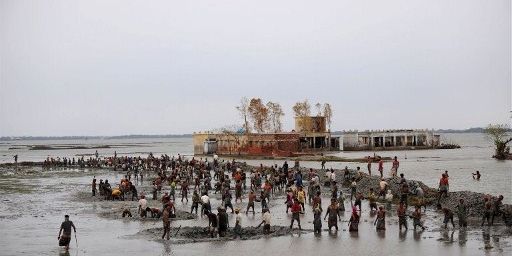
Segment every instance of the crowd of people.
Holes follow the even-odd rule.
[[[166,155],[156,157],[151,154],[146,158],[138,157],[109,157],[100,162],[107,166],[122,170],[126,175],[113,189],[107,180],[99,182],[100,196],[114,200],[138,200],[138,213],[141,218],[162,218],[164,230],[162,237],[169,239],[170,220],[176,216],[176,200],[186,204],[191,200],[190,212],[208,218],[208,226],[211,236],[225,237],[229,226],[228,210],[235,215],[234,235],[239,237],[242,233],[242,219],[240,215],[241,209],[233,206],[233,192],[235,203],[247,200],[246,214],[255,213],[255,205],[259,202],[262,216],[263,233],[269,234],[272,216],[269,205],[270,200],[279,200],[277,195],[285,195],[286,213],[291,213],[290,230],[296,222],[298,230],[302,229],[301,217],[309,207],[312,212],[314,232],[322,232],[322,215],[327,224],[329,231],[339,229],[338,222],[342,220],[342,216],[345,211],[345,200],[350,200],[351,214],[348,224],[350,233],[358,231],[362,208],[362,200],[368,200],[369,210],[375,218],[374,224],[377,231],[385,230],[387,213],[391,208],[393,197],[387,179],[382,175],[383,163],[379,159],[380,182],[365,195],[357,190],[358,176],[365,175],[358,169],[355,173],[347,169],[341,170],[343,183],[349,184],[350,198],[338,184],[337,171],[333,169],[325,170],[325,177],[320,177],[320,171],[311,168],[304,174],[297,161],[291,168],[286,161],[282,166],[275,165],[266,167],[262,165],[252,168],[234,161],[224,161],[214,157],[212,161],[206,159],[185,158],[180,155],[173,157]],[[406,180],[402,172],[399,179],[399,204],[396,210],[400,230],[408,228],[408,218],[412,219],[414,231],[418,227],[424,230],[422,206],[426,211],[426,204],[422,188],[413,182]],[[444,228],[450,223],[455,229],[454,214],[458,217],[460,229],[467,227],[468,207],[462,198],[456,208],[456,213],[440,205],[441,198],[448,196],[449,186],[449,174],[445,171],[440,179],[437,209],[444,214]],[[495,217],[502,214],[503,197],[485,199],[485,213],[483,217],[482,226],[486,220],[492,226]],[[138,193],[136,186],[132,182],[132,176],[135,181],[142,181],[143,173],[150,174],[152,200],[161,201],[161,207],[149,207],[145,192]],[[210,198],[214,194],[219,194],[220,200],[215,213]],[[390,173],[392,177],[398,173],[399,163],[395,156]],[[409,212],[409,199],[413,195],[415,199],[414,211]],[[330,197],[327,208],[322,207],[322,195]],[[96,196],[96,177],[92,183],[92,194]],[[371,163],[368,163],[369,176],[371,173]],[[131,216],[131,212],[122,212],[126,216]],[[381,199],[384,204],[376,204]]]

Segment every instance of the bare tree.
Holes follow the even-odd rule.
[[[323,114],[326,120],[326,122],[328,126],[329,132],[331,129],[331,125],[333,112],[330,104],[329,103],[325,103],[323,106]]]
[[[322,114],[322,104],[320,103],[316,103],[315,106],[317,110],[317,116],[321,116]]]
[[[273,102],[269,101],[266,105],[267,108],[269,112],[269,117],[272,127],[273,132],[281,132],[282,128],[282,125],[281,118],[285,115],[280,104],[278,103]]]
[[[240,101],[240,105],[236,107],[241,117],[243,118],[244,122],[244,129],[246,134],[249,133],[250,133],[250,128],[248,119],[249,111],[249,101],[246,97],[242,97]]]
[[[267,107],[263,104],[261,99],[259,98],[252,98],[249,103],[248,110],[249,117],[252,119],[254,128],[258,133],[263,133],[268,128],[269,118],[269,112]]]
[[[502,160],[506,159],[510,157],[510,148],[506,145],[512,141],[512,137],[508,134],[509,126],[505,124],[489,124],[485,130],[485,132],[490,140],[494,142],[495,146],[495,153],[494,158]]]

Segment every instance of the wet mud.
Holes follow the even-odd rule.
[[[216,232],[214,237],[211,237],[208,227],[199,227],[195,226],[191,227],[179,226],[177,227],[171,227],[170,234],[171,234],[170,239],[171,243],[176,244],[182,244],[204,242],[222,241],[241,240],[254,240],[264,238],[268,238],[284,236],[295,236],[314,232],[310,229],[304,229],[300,230],[282,226],[271,226],[269,234],[263,234],[263,227],[243,227],[241,233],[241,237],[234,238],[235,234],[232,228],[228,228],[225,236],[220,238]],[[143,239],[164,242],[165,240],[161,238],[163,232],[163,228],[152,228],[141,231],[134,235],[126,236],[129,239]]]

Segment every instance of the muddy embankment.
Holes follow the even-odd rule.
[[[443,208],[445,207],[455,212],[458,202],[462,198],[467,206],[469,217],[482,217],[484,212],[484,198],[492,196],[494,200],[498,195],[490,195],[468,191],[458,191],[456,192],[449,192],[447,197],[443,197],[439,202]],[[365,197],[368,193],[372,187],[377,194],[380,189],[379,185],[380,181],[380,176],[370,176],[366,173],[350,170],[350,176],[355,177],[357,184],[357,191],[362,193]],[[406,180],[410,183],[412,182],[417,184],[424,192],[425,200],[427,205],[436,207],[438,199],[438,190],[427,186],[422,181]],[[388,184],[388,188],[392,193],[394,198],[393,203],[398,204],[400,196],[400,179],[398,176],[393,178],[384,178]],[[343,188],[348,188],[352,180],[348,179],[344,179],[342,171],[336,169],[336,179],[338,184],[342,184]],[[508,226],[512,225],[512,205],[504,204],[502,209],[504,209],[506,222]],[[322,185],[327,179],[324,170],[316,170],[319,175]],[[410,194],[409,199],[410,205],[416,205],[417,197]],[[499,216],[497,223],[503,223],[502,218]],[[304,167],[302,173],[307,173],[307,169]]]
[[[176,227],[171,227],[170,234],[170,239],[173,244],[179,244],[216,241],[232,241],[235,235],[234,230],[231,226],[226,233],[225,237],[218,237],[216,232],[215,237],[211,237],[208,227],[201,227],[195,226],[191,227],[185,226],[180,226]],[[312,232],[314,230],[306,229],[300,230],[282,226],[272,226],[270,229],[270,233],[266,235],[263,234],[263,227],[243,227],[241,231],[241,237],[238,239],[245,240],[255,240],[264,237],[275,237],[286,236],[292,234],[304,234]],[[128,238],[141,238],[154,241],[163,242],[161,236],[163,233],[163,228],[149,228],[132,235],[125,237]]]

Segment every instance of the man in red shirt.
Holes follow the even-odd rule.
[[[300,220],[301,206],[298,201],[299,200],[295,199],[291,208],[292,214],[292,218],[290,226],[290,229],[292,229],[294,221],[296,220],[298,224],[299,230],[301,230]]]

